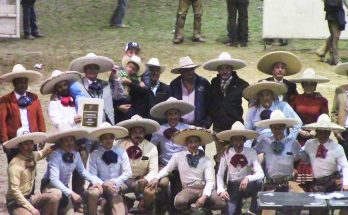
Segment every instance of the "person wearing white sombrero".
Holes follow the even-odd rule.
[[[345,128],[337,124],[331,122],[330,117],[326,114],[322,114],[315,123],[308,124],[302,127],[305,129],[314,130],[316,134],[315,138],[308,140],[303,149],[307,155],[312,166],[314,179],[310,186],[310,192],[323,192],[348,191],[348,162],[342,146],[332,139],[330,138],[331,132],[340,132],[345,131]],[[314,210],[309,214],[328,214],[328,211],[324,210]],[[341,184],[337,184],[337,180],[341,180]],[[346,215],[348,213],[344,210]],[[342,214],[342,210],[340,214]]]
[[[170,84],[170,88],[171,96],[189,103],[195,107],[195,111],[190,113],[183,116],[183,121],[184,123],[200,127],[209,128],[211,127],[210,108],[211,103],[210,86],[208,80],[201,76],[197,75],[195,71],[200,65],[195,64],[189,56],[179,58],[179,66],[171,70],[171,73],[176,74],[180,74],[180,76],[174,79]]]
[[[253,139],[257,137],[258,133],[252,130],[247,130],[241,122],[237,121],[232,126],[230,130],[226,130],[216,134],[217,138],[222,140],[230,145],[228,149],[223,154],[220,161],[219,169],[217,175],[217,194],[228,203],[228,215],[241,214],[243,205],[243,199],[246,198],[251,197],[251,202],[249,210],[252,213],[256,214],[257,210],[257,194],[262,188],[262,179],[265,177],[261,166],[258,160],[257,154],[255,150],[248,147],[244,147],[244,144],[247,139]],[[228,179],[227,190],[225,190],[224,177],[227,169]]]
[[[97,78],[100,73],[111,71],[114,65],[114,61],[109,58],[102,56],[97,55],[93,53],[90,53],[85,56],[77,58],[70,63],[69,68],[70,71],[76,71],[84,74],[84,77],[76,81],[70,85],[70,93],[78,107],[78,102],[79,98],[94,98],[103,99],[104,103],[104,114],[103,121],[107,121],[114,125],[115,121],[113,105],[113,99],[115,96],[114,91],[112,90],[109,82]]]
[[[128,135],[127,129],[117,126],[111,126],[111,124],[104,122],[100,127],[95,129],[89,133],[89,139],[97,141],[101,143],[99,147],[91,153],[89,163],[89,172],[103,181],[103,192],[96,188],[89,190],[87,200],[87,215],[97,215],[98,201],[100,197],[104,197],[108,204],[103,206],[103,210],[105,214],[115,215],[120,214],[126,214],[126,209],[119,191],[121,186],[132,174],[128,156],[124,150],[114,145],[113,146],[115,139],[123,138]]]
[[[187,150],[176,153],[172,156],[167,165],[156,175],[151,183],[151,187],[156,187],[160,179],[167,176],[176,169],[179,171],[181,181],[183,189],[175,196],[174,203],[175,208],[182,212],[189,213],[193,203],[195,209],[206,208],[210,210],[225,210],[226,204],[217,194],[214,188],[215,184],[214,169],[210,159],[205,155],[204,151],[199,149],[199,146],[203,146],[213,142],[213,136],[212,132],[204,128],[190,126],[192,127],[176,132],[173,137],[173,142],[176,144],[187,147]]]
[[[36,132],[31,133],[27,128],[22,127],[17,130],[17,137],[13,138],[2,145],[6,148],[15,148],[19,149],[19,153],[10,162],[7,169],[9,187],[6,196],[6,203],[9,214],[38,214],[57,215],[57,211],[62,194],[60,190],[56,189],[52,189],[52,192],[48,193],[34,194],[33,189],[35,183],[36,169],[36,163],[44,158],[54,150],[54,146],[46,147],[40,151],[33,151],[36,144],[44,142],[47,137],[46,133]]]
[[[132,171],[132,175],[130,179],[126,180],[124,186],[121,188],[124,193],[134,192],[139,198],[142,194],[144,198],[140,198],[140,202],[138,206],[139,211],[142,212],[146,211],[152,207],[152,204],[155,198],[155,190],[148,187],[148,182],[158,173],[158,150],[154,144],[145,139],[145,135],[150,135],[158,131],[160,125],[156,121],[142,117],[138,115],[134,115],[131,119],[120,122],[117,125],[125,128],[129,130],[129,135],[125,138],[116,141],[115,146],[122,148],[127,152],[129,158]],[[127,208],[131,208],[134,204],[130,204]]]
[[[48,158],[48,163],[46,172],[42,181],[41,182],[41,189],[43,193],[49,193],[53,187],[60,190],[63,194],[59,210],[59,214],[65,214],[70,215],[74,214],[74,207],[78,209],[82,201],[81,193],[80,195],[69,188],[70,180],[73,172],[75,169],[83,179],[89,181],[92,185],[89,189],[97,188],[102,191],[103,181],[96,176],[91,175],[84,167],[80,154],[75,150],[77,142],[76,141],[85,137],[89,134],[87,130],[80,128],[72,128],[65,123],[59,124],[59,131],[49,135],[46,140],[47,143],[54,143],[58,145],[58,149],[53,152]]]
[[[246,63],[242,60],[232,58],[230,54],[226,52],[222,52],[217,59],[210,60],[203,65],[203,68],[210,71],[217,71],[217,77],[213,78],[211,82],[210,94],[212,95],[210,103],[213,104],[210,111],[212,119],[213,126],[213,130],[217,133],[230,128],[234,122],[239,121],[243,122],[242,92],[249,84],[244,80],[238,76],[236,71],[245,67],[246,67]],[[218,162],[222,153],[224,144],[218,141],[215,141],[217,155],[215,159],[217,162],[218,167]]]
[[[247,87],[243,92],[244,98],[248,100],[252,100],[256,101],[254,105],[248,109],[245,120],[245,125],[247,129],[251,130],[255,130],[259,132],[260,136],[271,136],[272,134],[269,128],[257,127],[256,123],[264,119],[269,118],[271,112],[277,110],[281,110],[287,118],[293,118],[297,119],[301,123],[293,126],[288,135],[295,139],[296,139],[300,130],[302,124],[301,120],[295,111],[291,107],[288,103],[278,100],[277,96],[282,94],[286,92],[287,90],[286,86],[283,84],[271,81],[267,81],[263,80]]]
[[[5,83],[11,83],[13,86],[13,91],[0,97],[0,142],[3,143],[15,137],[17,131],[21,126],[32,132],[45,132],[46,128],[41,105],[37,95],[28,91],[28,85],[40,80],[42,78],[42,74],[36,71],[28,70],[21,64],[16,64],[13,68],[11,72],[5,74],[0,77]],[[7,157],[9,163],[15,154],[15,150],[9,149],[5,150]]]
[[[295,83],[290,82],[283,77],[286,76],[293,75],[301,71],[302,64],[300,59],[292,53],[285,51],[275,51],[267,54],[259,59],[257,67],[260,72],[271,75],[273,76],[268,78],[264,80],[273,81],[285,84],[288,88],[287,92],[283,94],[278,96],[279,100],[289,102],[292,97],[293,96],[298,94]]]

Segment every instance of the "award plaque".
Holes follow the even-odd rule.
[[[78,100],[78,113],[82,118],[81,123],[81,127],[89,129],[97,128],[102,122],[103,118],[103,110],[104,102],[102,99],[90,98],[82,98]]]

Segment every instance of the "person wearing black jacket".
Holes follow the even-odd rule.
[[[42,36],[38,31],[38,27],[36,23],[36,14],[34,5],[35,5],[36,0],[21,0],[21,3],[23,11],[23,23],[24,39],[33,39],[42,37]]]

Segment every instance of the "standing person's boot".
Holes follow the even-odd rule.
[[[186,19],[186,13],[184,14],[178,14],[177,17],[175,32],[174,36],[173,43],[176,44],[182,43],[184,39],[183,36],[184,27]]]
[[[202,39],[201,32],[201,14],[195,14],[194,17],[194,33],[192,41],[195,42],[199,42],[203,43],[207,41],[203,38]]]

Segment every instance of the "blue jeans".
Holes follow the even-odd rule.
[[[230,197],[230,199],[228,202],[228,215],[242,215],[243,198],[246,198],[251,197],[251,201],[249,210],[253,213],[256,213],[257,209],[257,194],[262,188],[262,180],[256,180],[258,181],[249,182],[245,191],[240,191],[239,189],[240,183],[235,183],[229,182],[227,187],[227,191]]]
[[[118,0],[118,5],[116,9],[114,11],[110,21],[110,25],[114,25],[118,26],[123,24],[123,19],[125,15],[126,9],[128,4],[128,0]]]
[[[24,4],[22,5],[23,13],[23,27],[24,35],[37,35],[38,33],[38,27],[36,23],[36,15],[34,5],[28,4]]]

